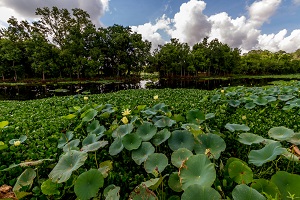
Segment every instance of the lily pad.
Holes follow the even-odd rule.
[[[133,150],[132,153],[132,158],[136,163],[136,164],[140,165],[142,163],[147,159],[149,155],[153,154],[155,151],[155,149],[150,142],[143,142],[141,146],[136,150]]]
[[[185,148],[181,148],[179,149],[178,149],[172,153],[171,158],[171,163],[178,168],[180,168],[182,166],[183,162],[187,160],[187,158],[194,154],[189,150]]]
[[[118,137],[122,137],[127,134],[131,133],[133,129],[133,125],[131,124],[125,124],[127,125],[122,125],[117,128],[117,129],[113,131],[112,135],[114,138]]]
[[[267,98],[261,96],[259,97],[258,98],[253,100],[253,101],[255,104],[264,106],[265,105],[269,102]]]
[[[278,140],[282,141],[291,139],[294,135],[295,134],[294,131],[285,127],[281,126],[282,127],[275,127],[270,129],[268,133],[270,137],[271,137]]]
[[[197,137],[197,141],[194,147],[194,149],[196,154],[205,154],[210,158],[218,159],[220,157],[221,151],[222,153],[225,149],[226,148],[226,144],[224,140],[219,136],[215,134],[208,133],[206,134],[202,134]]]
[[[83,122],[87,122],[93,120],[96,115],[97,115],[98,111],[94,109],[90,109],[88,110],[81,115],[81,117]]]
[[[20,191],[21,188],[27,186],[30,188],[31,187],[36,176],[36,172],[31,168],[27,168],[18,178],[17,181],[14,186],[13,189],[14,193],[16,190],[17,192]]]
[[[96,136],[96,134],[91,134],[87,136],[82,142],[82,146],[86,146],[90,144],[92,144],[98,141],[101,137],[102,136]]]
[[[240,184],[242,185],[238,185],[233,189],[232,194],[234,200],[266,200],[266,198],[256,190],[255,189],[248,186],[244,184]]]
[[[158,200],[158,199],[154,192],[150,190],[143,184],[142,184],[138,186],[131,192],[131,193],[129,197],[130,200]]]
[[[61,185],[53,182],[49,179],[45,181],[44,181],[41,186],[41,190],[43,194],[48,195],[59,195],[60,193],[59,186]]]
[[[296,96],[292,95],[280,95],[279,94],[278,99],[282,101],[287,101],[292,99]]]
[[[238,100],[230,100],[229,99],[228,104],[233,107],[238,107],[239,106],[241,102]]]
[[[155,127],[152,123],[146,122],[145,122],[140,126],[139,126],[136,132],[137,135],[144,141],[148,141],[155,135],[157,131],[157,127]]]
[[[78,144],[79,146],[80,140],[78,139],[74,139],[76,140],[73,140],[69,142],[63,147],[63,151],[66,152],[70,151],[71,150],[77,150]]]
[[[236,183],[241,184],[248,184],[252,182],[253,178],[253,173],[251,169],[244,163],[239,161],[232,161],[228,167],[228,171],[230,178],[236,182]]]
[[[204,187],[209,187],[214,183],[216,176],[216,172],[214,166],[206,156],[207,155],[199,154],[197,155],[193,155],[188,158],[189,159],[185,161],[182,166],[179,170],[179,175],[181,182],[183,191],[184,190],[185,190],[190,186],[196,184],[200,185]]]
[[[158,172],[159,173],[161,173],[165,168],[168,164],[168,159],[165,154],[159,153],[154,153],[150,155],[149,155],[145,162],[144,163],[144,167],[147,173],[154,173],[154,174]]]
[[[173,172],[170,176],[168,182],[168,184],[171,189],[176,192],[181,192],[182,190],[181,184],[180,182],[180,178],[178,174],[178,172]]]
[[[211,100],[213,104],[214,103],[216,102],[220,99],[221,95],[217,94],[213,96],[212,96]]]
[[[252,109],[257,106],[256,105],[256,104],[252,102],[248,102],[245,104],[245,108],[248,109]]]
[[[249,127],[243,124],[231,124],[227,123],[225,126],[225,128],[232,132],[239,131],[249,131],[250,129]]]
[[[164,129],[160,131],[155,134],[151,140],[154,145],[157,146],[161,144],[167,140],[168,140],[171,135],[171,133],[168,129]]]
[[[194,109],[196,110],[190,110],[187,114],[187,120],[189,123],[198,124],[202,123],[205,119],[205,116],[203,112],[198,109]]]
[[[119,154],[124,148],[124,146],[122,142],[122,138],[116,138],[112,144],[110,145],[109,150],[109,154],[113,156]]]
[[[184,192],[181,197],[181,200],[190,200],[196,198],[196,199],[207,200],[219,200],[221,199],[221,195],[214,189],[210,187],[204,187],[200,185],[195,184],[188,187]]]
[[[65,145],[67,143],[72,139],[74,135],[72,131],[68,131],[64,134],[63,132],[61,137],[58,141],[58,145],[57,148],[63,148]]]
[[[136,149],[138,149],[142,142],[142,139],[135,133],[131,133],[126,135],[122,138],[122,142],[125,148],[130,151]]]
[[[168,144],[171,149],[172,150],[174,151],[180,148],[186,148],[192,151],[194,147],[194,139],[193,134],[188,131],[184,130],[176,130],[172,132],[171,136],[168,140]]]
[[[74,187],[74,191],[76,195],[79,199],[85,200],[89,200],[91,198],[96,196],[100,188],[103,187],[104,181],[104,179],[101,173],[96,169],[90,169],[90,170],[83,173],[79,175],[75,183]]]
[[[106,200],[119,200],[120,198],[120,193],[119,195],[120,190],[120,187],[116,187],[108,191],[107,195],[105,199]]]
[[[154,125],[157,127],[162,128],[166,127],[170,127],[174,125],[176,122],[176,121],[171,119],[168,117],[165,116],[163,117],[157,121],[156,121]]]
[[[98,141],[91,144],[89,144],[87,145],[82,147],[81,150],[81,151],[86,152],[92,152],[96,151],[101,148],[107,145],[109,143],[106,141]]]
[[[73,171],[77,170],[78,168],[82,166],[87,158],[88,154],[86,152],[82,152],[74,150],[70,150],[72,151],[69,151],[60,158],[57,164],[50,173],[49,176],[50,179],[54,182],[62,183],[63,182],[67,181],[70,177]]]
[[[244,144],[249,145],[260,143],[264,141],[265,139],[262,137],[252,133],[241,133],[239,136],[239,137],[238,141]]]
[[[295,145],[300,145],[300,133],[295,133],[292,137],[287,140],[289,142]]]
[[[249,157],[249,163],[251,163],[257,166],[261,166],[266,163],[275,159],[276,159],[277,156],[285,152],[285,149],[281,147],[281,146],[280,142],[275,142],[268,144],[263,148],[259,150],[251,150],[248,157]]]
[[[107,129],[103,126],[100,126],[99,121],[97,120],[95,120],[87,126],[87,132],[90,134],[94,134],[98,136],[98,135],[102,135],[106,130]]]
[[[280,193],[277,186],[272,182],[268,180],[264,179],[254,179],[251,185],[252,189],[253,188],[262,194],[263,193],[265,193],[271,196],[275,199],[276,196],[280,196]]]

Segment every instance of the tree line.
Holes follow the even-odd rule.
[[[118,25],[96,28],[87,12],[77,8],[70,12],[66,9],[44,7],[37,9],[35,14],[41,19],[30,23],[26,20],[18,22],[16,18],[12,17],[8,20],[8,27],[0,29],[0,75],[4,81],[7,78],[16,80],[20,78],[52,78],[56,77],[67,78],[82,78],[120,76],[127,76],[133,74],[139,74],[143,71],[154,72],[159,72],[161,76],[191,76],[200,75],[251,74],[283,74],[300,72],[300,49],[293,53],[288,53],[281,51],[274,53],[264,50],[254,50],[242,55],[240,49],[232,48],[216,39],[210,41],[206,38],[191,47],[187,44],[173,38],[168,43],[161,45],[152,52],[151,47],[151,42],[142,39],[141,35],[134,32],[128,27]]]

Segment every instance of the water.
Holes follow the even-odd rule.
[[[269,78],[267,79],[229,79],[225,80],[217,79],[206,80],[168,79],[164,79],[154,82],[147,80],[143,80],[139,82],[133,83],[108,83],[110,84],[96,83],[72,84],[66,85],[68,84],[59,85],[61,84],[41,85],[30,85],[8,86],[0,86],[0,100],[27,100],[45,98],[55,96],[60,96],[73,95],[84,92],[88,92],[91,94],[96,94],[113,92],[121,90],[134,89],[145,89],[168,88],[188,88],[210,90],[217,88],[242,85],[247,86],[259,86],[268,85],[271,81],[280,80],[285,80],[283,79],[275,79]]]

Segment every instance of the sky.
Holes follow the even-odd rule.
[[[268,50],[274,52],[281,50],[288,52],[293,52],[300,48],[300,0],[194,0],[45,0],[0,0],[0,27],[7,27],[6,21],[9,17],[13,16],[20,20],[24,20],[32,21],[38,18],[34,15],[36,7],[50,7],[55,6],[69,9],[76,8],[80,8],[87,11],[90,15],[92,20],[96,26],[108,27],[117,24],[131,27],[133,31],[142,34],[144,40],[152,42],[153,49],[170,41],[171,38],[178,38],[180,42],[187,42],[190,46],[202,41],[204,37],[209,37],[209,41],[216,38],[220,41],[227,44],[233,48],[238,47],[244,52],[257,49]]]

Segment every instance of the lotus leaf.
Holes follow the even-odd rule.
[[[102,173],[102,174],[105,179],[108,175],[109,171],[111,171],[113,168],[113,162],[109,160],[103,162],[101,162],[98,170]]]
[[[266,198],[256,190],[244,184],[240,184],[242,185],[238,185],[233,189],[232,194],[234,200],[266,200]]]
[[[176,121],[171,119],[168,117],[165,116],[163,117],[157,121],[156,121],[154,125],[157,127],[162,128],[166,127],[170,127],[174,125],[176,122]]]
[[[257,106],[256,105],[256,104],[252,102],[249,102],[245,104],[245,108],[248,109],[252,109]]]
[[[300,107],[300,99],[296,98],[298,99],[296,99],[286,102],[286,104],[290,104],[291,105],[294,107]]]
[[[90,169],[90,170],[83,173],[79,175],[75,183],[74,187],[74,191],[77,197],[82,200],[88,200],[91,198],[96,196],[98,191],[102,186],[103,188],[104,180],[104,179],[101,173],[96,169]]]
[[[110,145],[109,150],[109,154],[113,156],[119,154],[124,148],[124,146],[122,142],[122,138],[118,138],[120,137],[116,138],[112,144]]]
[[[283,171],[279,171],[274,175],[272,176],[271,181],[272,182],[277,186],[281,194],[281,198],[284,200],[292,199],[291,197],[291,196],[295,197],[293,199],[299,199],[300,197],[299,182],[300,184],[300,175],[295,174],[291,174],[287,172]]]
[[[251,169],[244,163],[239,161],[232,161],[228,167],[228,171],[230,178],[236,182],[236,183],[241,184],[248,184],[252,182],[253,178],[253,173]]]
[[[89,144],[87,145],[82,147],[81,150],[81,151],[86,152],[92,152],[96,151],[101,148],[107,145],[109,143],[106,141],[98,141],[91,144]]]
[[[152,123],[148,122],[144,122],[141,126],[139,126],[136,132],[137,135],[144,141],[148,141],[155,135],[157,131],[157,127],[155,127]]]
[[[116,187],[108,191],[107,195],[105,199],[106,200],[119,200],[120,198],[120,193],[119,195],[120,190],[120,187]]]
[[[137,164],[139,165],[145,161],[148,157],[150,155],[154,153],[155,149],[150,142],[143,142],[142,144],[137,150],[133,150],[132,153],[132,158],[136,163]]]
[[[59,186],[61,185],[53,182],[49,179],[45,181],[44,181],[41,186],[41,190],[43,194],[48,195],[59,195],[60,193]]]
[[[183,164],[181,168],[179,169],[179,173],[180,181],[182,185],[182,189],[185,190],[191,185],[197,184],[202,186],[205,187],[210,187],[213,183],[215,180],[216,176],[216,172],[214,166],[206,156],[207,155],[199,154],[197,155],[193,155],[188,158]]]
[[[294,131],[285,127],[281,126],[282,127],[275,127],[270,129],[268,133],[270,137],[271,137],[278,140],[282,141],[291,139],[294,135],[295,134]]]
[[[157,195],[156,197],[155,193],[150,190],[144,185],[140,185],[136,187],[131,193],[129,197],[130,200],[158,200]]]
[[[281,146],[280,142],[276,142],[268,144],[265,147],[259,150],[251,150],[248,157],[249,157],[249,163],[251,163],[257,166],[262,166],[263,164],[273,160],[276,159],[277,156],[285,152],[285,149],[281,147]]]
[[[231,124],[227,123],[225,126],[225,128],[232,132],[239,131],[249,131],[250,129],[249,127],[243,124],[242,125],[238,124]]]
[[[289,142],[295,145],[300,145],[300,133],[295,133],[291,138],[287,140]]]
[[[214,189],[210,187],[204,187],[200,185],[196,184],[189,186],[184,192],[181,197],[181,200],[188,200],[195,199],[195,198],[199,200],[219,200],[221,199],[221,195]]]
[[[169,200],[180,200],[180,197],[176,195],[172,195],[172,196],[167,199]]]
[[[131,124],[124,124],[126,125],[122,125],[117,128],[117,129],[113,131],[112,135],[114,138],[118,137],[122,137],[127,134],[131,133],[133,129],[133,125]]]
[[[66,152],[70,151],[71,150],[77,150],[78,144],[79,146],[80,140],[79,139],[75,139],[75,140],[70,141],[63,147],[63,151]]]
[[[184,130],[176,130],[172,132],[171,136],[168,140],[168,144],[171,149],[172,150],[174,151],[180,148],[186,148],[192,151],[194,146],[194,139],[193,134],[188,131]]]
[[[27,136],[26,135],[22,135],[22,137],[21,135],[19,139],[13,139],[9,141],[9,144],[13,145],[15,141],[20,141],[22,144],[25,140],[26,142]]]
[[[69,151],[60,158],[57,164],[50,173],[49,176],[50,179],[54,182],[62,183],[63,182],[67,181],[70,177],[73,171],[77,170],[78,168],[82,166],[87,158],[88,154],[86,152],[82,152],[74,150],[70,150],[72,151]]]
[[[269,102],[267,98],[265,97],[259,96],[261,97],[257,97],[259,98],[253,100],[253,101],[255,104],[264,106],[265,105]]]
[[[189,123],[198,124],[202,123],[205,119],[205,116],[203,112],[198,109],[194,109],[196,110],[191,110],[188,112],[186,118],[187,116],[187,120]]]
[[[57,148],[63,148],[65,145],[67,143],[72,139],[74,135],[72,131],[67,131],[66,134],[62,133],[62,135],[60,139],[58,140],[58,144]]]
[[[210,119],[215,117],[215,114],[213,113],[209,113],[205,115],[205,120]]]
[[[167,175],[165,175],[159,178],[157,178],[151,179],[145,182],[142,182],[141,185],[144,185],[148,188],[152,190],[155,190],[159,187],[163,180]]]
[[[185,148],[182,148],[178,149],[172,153],[171,158],[171,163],[178,168],[180,168],[183,162],[187,160],[187,159],[192,155],[194,154],[189,150]]]
[[[160,131],[155,134],[151,140],[154,145],[157,146],[161,144],[167,140],[168,140],[171,135],[170,131],[168,129],[164,129]]]
[[[225,150],[226,146],[226,144],[224,140],[219,136],[215,134],[209,133],[205,134],[202,134],[197,137],[197,141],[194,147],[195,153],[198,154],[205,154],[210,158],[218,159],[220,156],[221,152],[222,152]]]
[[[36,172],[31,168],[27,168],[18,178],[16,183],[15,184],[13,188],[13,191],[16,192],[20,191],[21,188],[27,186],[30,188],[32,186],[34,178],[36,177]]]
[[[262,137],[252,133],[241,133],[239,136],[239,137],[238,141],[244,144],[249,145],[260,143],[264,141],[265,139]]]
[[[189,123],[187,124],[183,124],[181,127],[186,130],[187,130],[192,133],[195,137],[199,135],[204,133],[201,126],[194,124]]]
[[[142,139],[135,133],[131,133],[126,135],[122,138],[122,142],[125,148],[130,151],[136,149],[138,149],[142,142]]]
[[[265,97],[268,101],[269,102],[273,102],[277,100],[277,98],[273,96],[265,96]]]
[[[229,176],[229,167],[232,162],[237,161],[241,162],[245,165],[247,165],[247,163],[246,162],[234,157],[230,157],[229,160],[228,158],[225,166],[224,169],[224,174],[225,176]]]
[[[168,182],[169,187],[174,191],[177,192],[181,192],[182,190],[182,189],[180,181],[180,177],[178,176],[178,172],[173,172],[170,176]]]
[[[100,126],[99,121],[97,120],[95,120],[87,126],[87,132],[90,134],[102,135],[106,130],[107,129],[103,126]]]
[[[238,100],[230,100],[229,99],[228,104],[233,107],[238,107],[239,106],[241,102]]]
[[[294,162],[299,162],[300,160],[300,158],[296,155],[290,152],[286,149],[285,150],[281,155],[285,157],[287,159]]]
[[[4,142],[0,141],[0,150],[4,150],[5,149],[9,147],[4,143]]]
[[[268,180],[264,179],[256,179],[252,182],[251,187],[253,188],[262,194],[263,193],[265,193],[271,196],[275,199],[276,196],[279,196],[280,193],[277,186],[272,182]]]
[[[145,162],[144,163],[144,167],[147,173],[152,173],[154,174],[158,172],[159,173],[161,173],[165,168],[168,164],[168,159],[164,154],[160,153],[154,153],[150,155],[149,155]]]
[[[287,101],[292,99],[296,96],[292,95],[280,95],[279,94],[278,99],[282,101]]]
[[[87,122],[93,120],[96,115],[97,115],[98,111],[94,109],[90,109],[88,110],[81,115],[81,117],[83,122]]]
[[[96,134],[89,134],[82,142],[82,146],[86,146],[93,143],[97,142],[101,137],[102,136],[96,136]]]
[[[216,102],[220,99],[221,95],[217,94],[213,96],[212,96],[211,100],[213,104],[214,103]]]

